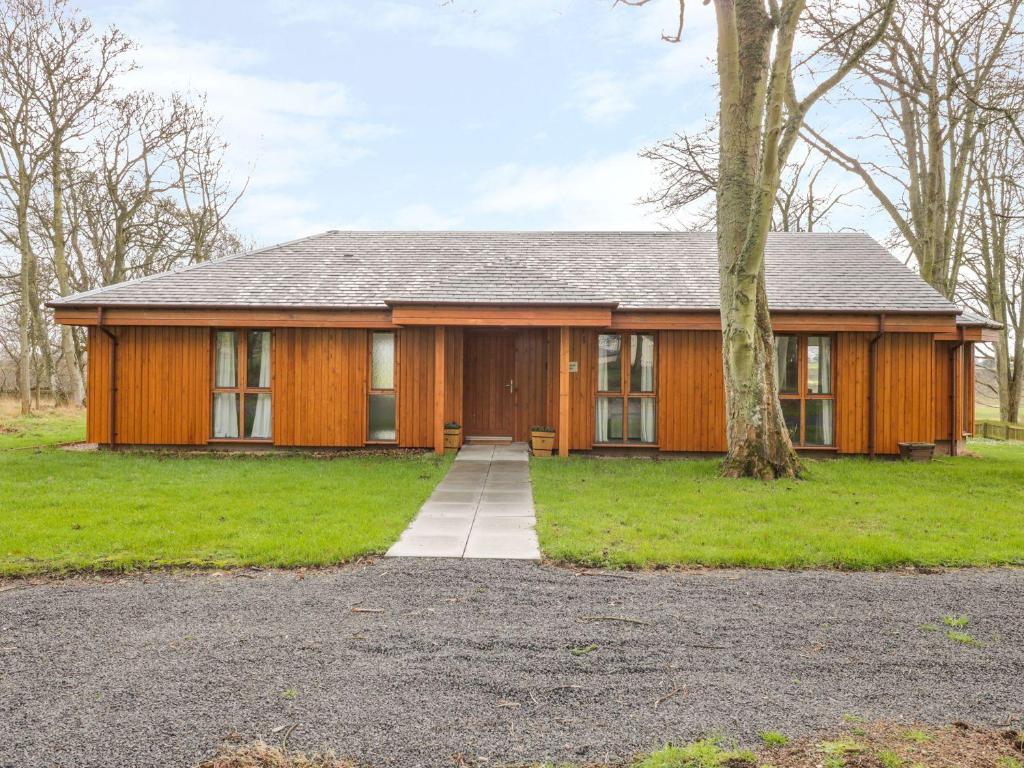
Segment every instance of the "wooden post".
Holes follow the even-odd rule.
[[[435,453],[441,455],[445,453],[444,438],[445,408],[445,326],[435,326],[434,349],[434,402],[433,441]]]
[[[559,341],[559,400],[557,432],[558,442],[558,453],[561,458],[569,456],[570,408],[569,361],[570,353],[569,347],[570,339],[570,328],[562,326],[560,330]]]

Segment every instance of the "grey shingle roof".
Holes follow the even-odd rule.
[[[957,317],[956,322],[957,326],[974,327],[982,327],[997,330],[1002,328],[1002,324],[985,316],[969,310],[963,310],[962,314]]]
[[[187,306],[383,308],[389,303],[434,303],[617,304],[620,309],[718,310],[718,275],[715,233],[637,232],[397,232],[331,231],[307,238],[68,297],[53,305],[106,306]],[[847,233],[775,234],[769,236],[766,254],[768,297],[772,310],[955,313],[956,308],[867,235]]]

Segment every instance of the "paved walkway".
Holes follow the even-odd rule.
[[[425,557],[539,559],[540,555],[535,528],[535,520],[526,444],[515,443],[507,446],[465,446],[459,452],[450,470],[421,509],[417,516],[387,553],[389,557]]]

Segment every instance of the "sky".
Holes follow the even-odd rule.
[[[229,145],[227,160],[235,185],[249,184],[233,216],[233,227],[256,245],[276,243],[330,229],[550,229],[649,230],[680,224],[659,219],[650,208],[636,203],[657,184],[652,163],[637,156],[638,151],[678,131],[698,130],[715,114],[714,19],[711,8],[691,2],[681,44],[661,42],[661,32],[674,30],[678,8],[674,0],[657,0],[637,9],[603,0],[149,0],[113,2],[82,0],[79,7],[99,25],[115,23],[139,43],[131,85],[165,93],[176,90],[203,93]],[[835,225],[885,236],[890,226],[856,184],[838,170],[827,172],[832,184],[851,189],[850,206],[841,211]],[[842,111],[827,108],[818,125],[842,121]]]

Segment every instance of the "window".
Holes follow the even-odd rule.
[[[595,443],[620,443],[653,444],[656,439],[655,345],[654,334],[602,334],[598,336],[597,395],[595,406]]]
[[[395,334],[391,332],[373,332],[371,337],[370,366],[370,385],[368,399],[368,442],[393,442],[397,439],[396,422],[396,398],[394,382],[395,374]]]
[[[212,435],[213,439],[238,440],[271,440],[271,332],[266,330],[217,330],[214,334],[213,363],[214,371],[212,401]]]
[[[832,337],[816,335],[779,335],[775,340],[776,375],[782,411],[794,446],[832,446],[834,442],[834,407]]]

